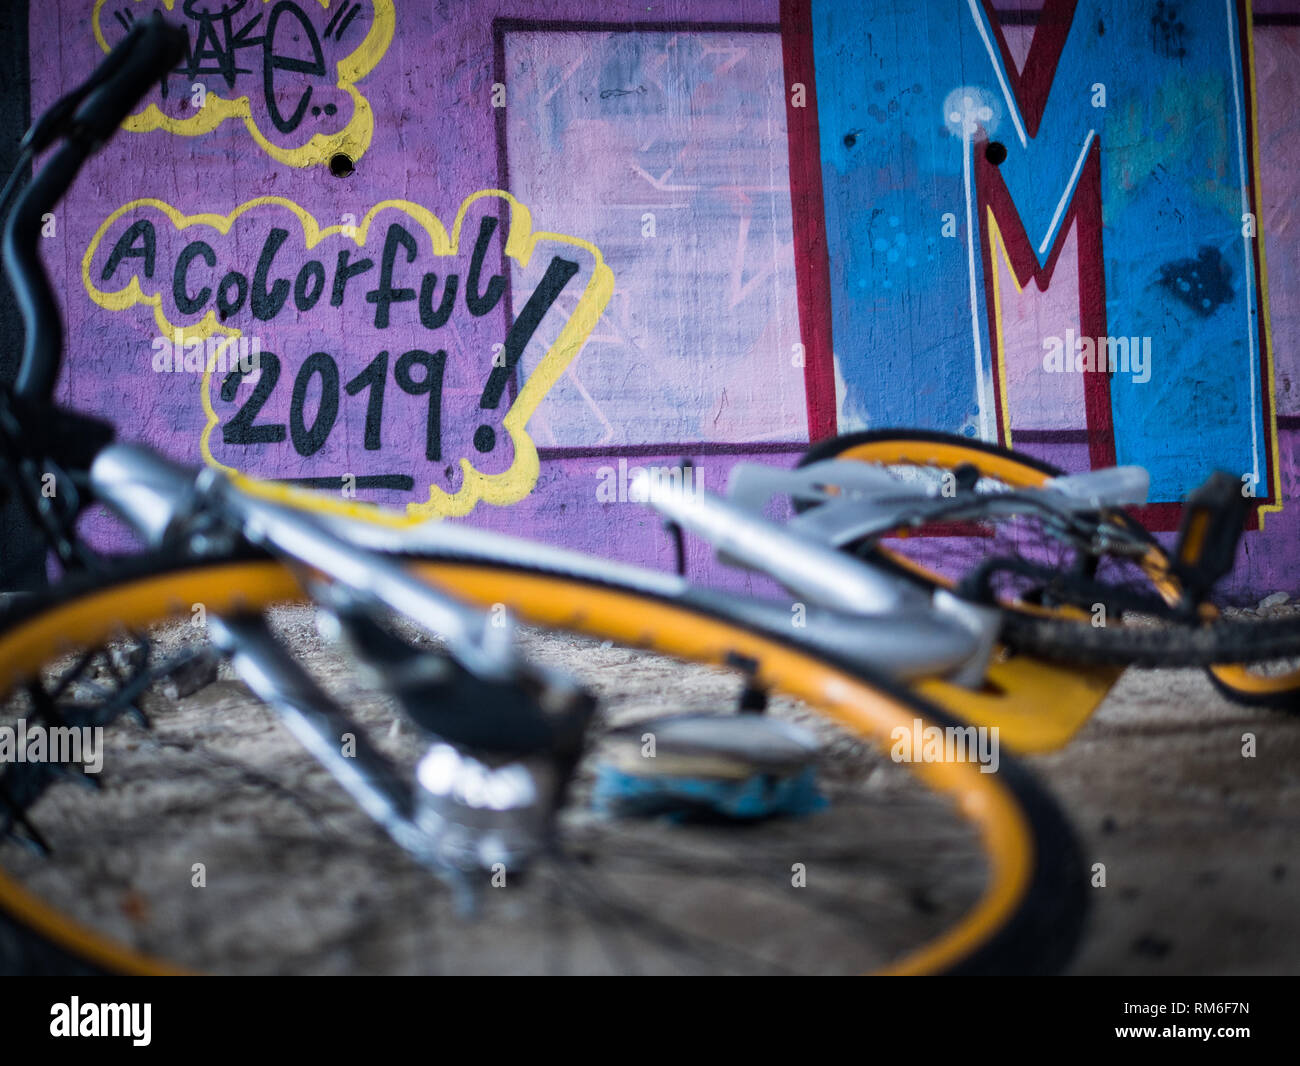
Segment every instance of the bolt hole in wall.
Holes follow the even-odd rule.
[[[346,178],[353,174],[356,168],[352,157],[344,153],[336,153],[330,158],[328,166],[331,174],[339,178]]]
[[[1005,145],[998,141],[989,141],[986,146],[984,151],[985,157],[989,163],[995,166],[1000,166],[1006,159],[1008,154]]]

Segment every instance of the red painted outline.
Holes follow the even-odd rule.
[[[981,253],[985,282],[984,289],[992,359],[999,360],[992,243],[983,223],[991,209],[1017,282],[1024,289],[1032,279],[1040,291],[1047,291],[1072,224],[1077,233],[1079,336],[1098,337],[1108,336],[1102,239],[1100,147],[1099,138],[1091,146],[1066,213],[1050,249],[1046,264],[1042,267],[998,167],[987,161],[982,151],[975,150],[976,205],[981,234]],[[1084,390],[1090,464],[1095,468],[1116,463],[1109,371],[1103,367],[1085,375]],[[1011,427],[1002,424],[1001,374],[993,373],[999,442],[1005,443]]]
[[[781,0],[780,16],[785,83],[790,192],[792,212],[796,281],[801,341],[805,350],[805,384],[809,441],[815,442],[837,434],[837,417],[833,355],[830,270],[825,220],[810,0]],[[792,107],[792,85],[802,82],[806,91],[805,108]]]
[[[996,41],[1011,89],[1018,103],[1028,137],[1036,137],[1059,62],[1070,32],[1078,0],[1046,0],[1037,20],[1023,71],[1018,70],[1002,31],[1000,18],[991,0],[980,0]]]
[[[1076,226],[1078,249],[1078,292],[1081,336],[1098,337],[1107,336],[1101,196],[1100,135],[1089,151],[1065,216],[1053,242],[1046,265],[1041,268],[1022,221],[999,170],[985,159],[982,151],[975,150],[975,180],[987,316],[990,339],[999,441],[1005,444],[1010,427],[1002,423],[1001,375],[996,365],[999,353],[994,297],[992,247],[983,221],[991,208],[1020,287],[1035,279],[1040,291],[1046,291],[1071,224]],[[1047,0],[1037,23],[1023,71],[1017,72],[991,0],[981,0],[1029,138],[1036,137],[1077,7],[1077,0]],[[1090,465],[1095,468],[1114,464],[1116,455],[1108,369],[1100,369],[1086,375],[1084,389]]]

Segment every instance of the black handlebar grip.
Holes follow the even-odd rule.
[[[71,135],[54,153],[15,204],[4,231],[3,261],[24,323],[24,349],[13,391],[31,404],[50,404],[61,361],[63,340],[58,304],[37,250],[43,214],[52,210],[68,189],[88,155],[110,138],[153,85],[182,60],[188,43],[184,30],[169,25],[157,13],[148,20],[140,20],[99,65],[87,84],[93,86],[73,112]],[[43,126],[40,139],[48,142],[59,124]]]
[[[180,63],[188,46],[185,29],[170,24],[156,11],[151,18],[138,20],[128,34],[101,63],[100,70],[108,75],[105,81],[90,92],[78,107],[74,115],[74,128],[97,145],[108,140],[151,88]]]

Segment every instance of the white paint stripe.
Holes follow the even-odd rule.
[[[1046,233],[1038,249],[1038,255],[1044,255],[1051,244],[1069,202],[1073,196],[1083,166],[1092,143],[1096,135],[1095,129],[1090,129],[1086,137],[1067,185],[1059,201]]]
[[[1246,280],[1246,311],[1248,335],[1250,341],[1248,353],[1252,431],[1251,436],[1252,458],[1252,473],[1258,488],[1260,479],[1259,447],[1260,419],[1256,419],[1259,389],[1257,385],[1259,366],[1256,330],[1257,320],[1254,311],[1255,274],[1253,241],[1263,241],[1262,225],[1256,218],[1254,239],[1242,234]],[[1238,66],[1242,50],[1238,41],[1232,0],[1225,0],[1230,48],[1230,67],[1232,72],[1242,210],[1243,216],[1249,212],[1250,204],[1247,182],[1246,147],[1241,87]]]
[[[1027,135],[1020,116],[1018,104],[1010,88],[1003,66],[1001,57],[994,45],[976,0],[968,0],[968,5],[971,13],[993,66],[1008,107],[1008,112],[1015,126],[1022,147],[1027,147]]]
[[[979,410],[981,439],[988,441],[996,440],[990,431],[989,420],[990,410],[986,395],[983,363],[974,241],[974,203],[972,183],[972,142],[963,122],[963,175],[966,210],[966,230],[968,257],[969,291],[971,311],[972,329],[975,353],[975,368],[977,395]]]

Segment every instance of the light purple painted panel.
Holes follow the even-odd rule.
[[[511,191],[566,233],[587,229],[616,274],[616,291],[584,358],[555,388],[536,420],[539,443],[592,446],[616,443],[807,440],[802,367],[794,356],[799,337],[794,269],[779,33],[557,32],[517,30],[505,36],[506,82],[512,103],[507,117]]]

